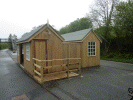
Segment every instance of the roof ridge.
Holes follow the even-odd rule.
[[[79,32],[85,30],[91,29],[93,28],[89,28],[85,29],[76,31],[63,34],[61,35],[71,34],[72,33]]]

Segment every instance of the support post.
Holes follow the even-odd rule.
[[[52,62],[51,60],[52,64],[51,67],[52,65],[51,72],[55,72],[53,70],[53,59]]]
[[[33,60],[32,58],[33,70],[33,78],[35,75],[35,71],[34,73],[35,68],[34,64],[35,62],[34,58]]]
[[[67,78],[69,78],[69,59],[67,59]]]
[[[81,73],[81,59],[79,59],[79,65],[78,69],[79,71],[78,72],[80,77]]]
[[[41,62],[41,84],[43,84],[43,62]]]

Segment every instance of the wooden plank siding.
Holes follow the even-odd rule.
[[[31,41],[30,44],[30,60],[27,60],[26,57],[26,43],[23,44],[24,48],[24,69],[32,75],[33,73],[33,67],[32,63],[33,53],[32,54],[33,50],[32,47],[33,49],[33,41]]]
[[[81,43],[63,43],[63,58],[77,58],[81,58],[81,52],[80,47],[81,49]],[[69,65],[70,69],[75,68],[77,68],[77,66],[73,65],[79,61],[76,59],[72,60],[74,59],[71,59],[70,62],[69,60],[70,66]]]
[[[36,52],[37,57],[34,57],[41,60],[46,60],[46,58],[43,57],[46,56],[46,54],[43,49],[47,44],[47,59],[47,60],[56,59],[62,59],[62,40],[58,37],[57,36],[57,35],[52,32],[54,31],[49,30],[50,34],[48,34],[47,28],[46,30],[45,30],[39,34],[34,38],[34,41],[40,41],[36,44],[35,45],[37,46],[36,51],[38,51],[38,53]],[[54,67],[56,68],[50,68],[48,69],[48,73],[54,72],[56,71],[60,71],[64,69],[64,66],[63,68],[59,67]],[[60,61],[55,61],[54,60],[53,65],[55,65],[64,64]],[[46,40],[46,44],[41,43],[42,40],[40,39],[44,39]],[[51,62],[47,62],[47,66],[51,66],[52,64]],[[46,64],[44,61],[43,65],[46,66]]]
[[[17,63],[20,64],[20,44],[16,45],[19,46],[19,53],[17,53]]]
[[[82,67],[89,67],[96,66],[100,65],[100,42],[96,36],[94,35],[92,31],[88,34],[90,35],[86,37],[83,42],[81,47],[82,49],[81,53],[82,55],[82,59],[81,57],[82,61],[81,59],[82,65]],[[89,58],[88,53],[88,44],[89,40],[91,42],[96,42],[96,56],[90,56]]]

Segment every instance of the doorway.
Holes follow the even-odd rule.
[[[20,64],[24,66],[24,48],[22,43],[20,46]]]
[[[48,60],[47,46],[47,41],[45,40],[34,40],[34,58],[41,60]],[[48,62],[44,62],[43,65],[43,67],[48,65]],[[45,68],[44,73],[48,73],[48,69],[46,69]],[[36,61],[36,64],[40,65],[40,62]],[[39,71],[39,70],[38,69],[38,71]]]

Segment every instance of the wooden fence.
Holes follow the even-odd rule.
[[[66,73],[67,74],[67,78],[69,78],[69,74],[70,72],[74,72],[77,71],[79,76],[80,74],[81,76],[81,58],[69,58],[59,59],[45,60],[41,60],[34,58],[32,59],[33,67],[33,77],[36,75],[40,76],[41,80],[40,79],[39,83],[42,84],[44,83],[44,79],[46,75],[53,75],[59,73]],[[65,70],[54,72],[48,73],[44,73],[45,68],[46,69],[53,68],[56,67],[65,67]],[[63,64],[58,65],[54,65],[53,62],[55,61],[63,61]],[[77,65],[77,68],[70,68],[68,67],[72,65]],[[76,60],[79,62],[71,63],[69,62],[72,60]],[[47,64],[45,63],[50,62],[51,62],[51,66],[46,66]],[[35,63],[37,62],[35,61],[40,62],[40,65]],[[41,71],[36,70],[36,68],[40,70]]]

